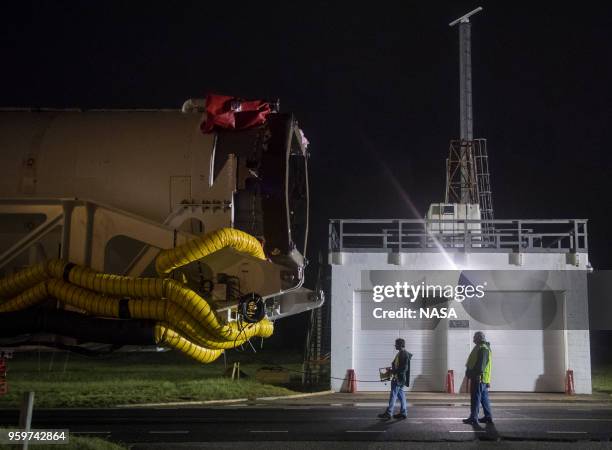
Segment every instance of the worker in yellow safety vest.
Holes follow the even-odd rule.
[[[486,341],[483,331],[479,331],[474,334],[473,341],[475,345],[468,358],[466,365],[466,376],[469,382],[471,397],[471,410],[469,418],[463,420],[464,423],[475,425],[479,422],[482,423],[493,423],[491,408],[488,391],[491,379],[492,355],[490,343]],[[478,419],[480,404],[482,404],[484,414],[483,418]]]

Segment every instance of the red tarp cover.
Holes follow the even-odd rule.
[[[201,123],[200,128],[203,133],[210,133],[217,129],[245,129],[265,123],[268,114],[273,112],[269,103],[261,100],[246,100],[235,97],[213,94],[208,94],[206,98],[206,113],[205,120]]]

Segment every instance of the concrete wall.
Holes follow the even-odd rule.
[[[519,255],[508,253],[423,253],[343,252],[341,253],[330,253],[329,258],[332,268],[331,309],[331,338],[332,342],[331,363],[332,389],[340,391],[348,369],[354,368],[354,334],[359,332],[354,326],[354,292],[362,290],[361,271],[366,270],[549,270],[587,270],[588,254],[576,254],[577,259],[565,253],[523,253]],[[565,339],[566,367],[574,370],[576,392],[590,394],[591,390],[590,348],[589,344],[587,295],[585,286],[570,287],[565,293],[567,301]],[[441,343],[438,351],[446,353],[446,367],[439,367],[442,381],[447,369],[455,370],[457,388],[464,370],[467,349],[464,342],[469,342],[469,330],[448,330],[445,349]]]

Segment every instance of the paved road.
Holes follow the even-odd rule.
[[[456,441],[540,440],[561,441],[600,441],[609,442],[612,437],[612,405],[586,405],[498,406],[494,408],[495,424],[475,427],[461,423],[467,412],[466,406],[434,406],[414,405],[410,407],[408,419],[383,421],[375,417],[383,409],[382,404],[371,403],[362,405],[257,405],[241,404],[229,406],[198,408],[96,409],[35,410],[33,428],[68,428],[74,434],[98,436],[126,443],[240,441]],[[17,423],[17,411],[2,410],[0,414],[0,425],[11,426]]]

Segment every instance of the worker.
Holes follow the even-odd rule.
[[[405,350],[405,340],[401,338],[395,339],[395,348],[398,352],[395,357],[392,363],[391,370],[392,377],[391,384],[391,388],[388,409],[383,413],[378,415],[379,418],[390,419],[392,415],[397,419],[405,419],[407,416],[407,411],[405,394],[403,390],[404,386],[409,386],[410,368],[410,360],[413,355]],[[400,413],[393,415],[396,399],[400,399]]]
[[[474,425],[478,423],[493,423],[488,391],[490,385],[490,381],[492,361],[492,354],[489,342],[486,342],[484,333],[479,331],[474,334],[473,341],[475,345],[468,358],[466,365],[466,376],[468,379],[471,395],[470,416],[462,421],[465,423]],[[483,418],[478,419],[480,404],[482,404],[484,414]]]

